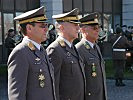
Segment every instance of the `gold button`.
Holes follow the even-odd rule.
[[[91,94],[92,93],[88,93],[89,97]]]

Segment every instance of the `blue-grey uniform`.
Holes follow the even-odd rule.
[[[24,38],[24,40],[18,45],[15,48],[10,55],[8,61],[8,94],[9,100],[55,100],[54,85],[54,70],[52,65],[49,61],[49,59],[45,51],[45,50],[40,51],[32,42]]]
[[[54,77],[54,70],[52,65],[49,61],[49,59],[46,53],[45,49],[42,48],[40,42],[41,42],[46,39],[41,39],[41,38],[34,35],[35,31],[36,32],[35,29],[41,29],[38,31],[42,34],[41,35],[46,35],[42,33],[46,31],[42,31],[47,29],[48,28],[43,26],[47,26],[46,17],[44,14],[44,7],[40,7],[40,8],[35,9],[24,13],[14,18],[17,22],[18,20],[20,25],[21,26],[23,34],[25,35],[23,41],[14,48],[10,55],[8,59],[8,64],[7,62],[8,68],[8,96],[9,100],[56,100],[55,94]],[[38,27],[36,26],[39,25],[44,25],[40,27]],[[40,36],[40,34],[39,33],[36,33],[37,34]]]
[[[47,51],[48,54],[54,67],[55,77],[55,84],[57,100],[84,100],[85,86],[85,82],[84,67],[82,61],[82,60],[79,55],[78,52],[73,49],[69,47],[67,43],[59,37],[53,42],[53,43],[48,46]]]
[[[85,69],[86,83],[86,89],[85,100],[107,100],[106,80],[105,72],[105,68],[104,61],[101,54],[99,47],[96,43],[97,37],[98,39],[99,25],[98,19],[99,17],[99,13],[95,12],[96,13],[92,13],[85,16],[78,20],[81,22],[81,31],[83,32],[83,36],[82,40],[78,43],[77,42],[76,47],[78,51],[82,58],[85,65]]]
[[[84,39],[82,39],[78,44],[77,42],[76,47],[78,51],[82,58],[85,65],[85,69],[86,83],[86,100],[107,100],[107,94],[106,85],[106,81],[104,61],[103,59],[99,48],[98,45],[96,45],[97,51],[92,48],[88,42]]]
[[[77,32],[79,28],[78,26],[79,22],[78,17],[79,10],[80,9],[76,8],[71,11],[63,14],[61,14],[53,15],[52,18],[56,19],[57,23],[55,26],[57,30],[58,37],[54,42],[50,44],[46,50],[49,56],[54,67],[55,83],[55,87],[57,100],[84,100],[86,82],[83,63],[81,62],[83,62],[80,56],[72,42],[78,33]],[[72,28],[70,28],[69,26],[68,30],[72,30],[71,29],[74,31],[71,33],[70,32],[72,31],[67,31],[65,28],[68,27],[64,25],[72,25]]]

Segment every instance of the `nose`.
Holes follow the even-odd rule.
[[[45,27],[44,30],[46,33],[48,31],[48,27]]]

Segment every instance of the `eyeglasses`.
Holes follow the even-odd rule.
[[[100,26],[91,26],[90,25],[91,29],[95,30],[99,30],[100,28]]]
[[[39,26],[41,27],[39,28],[48,28],[48,24],[43,24]]]

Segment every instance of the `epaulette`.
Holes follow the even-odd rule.
[[[59,40],[60,45],[63,47],[65,47],[66,46],[64,41],[63,40]]]
[[[90,49],[90,45],[86,42],[85,41],[84,46],[88,49]]]
[[[35,47],[32,42],[28,42],[27,45],[32,51],[35,50]]]

